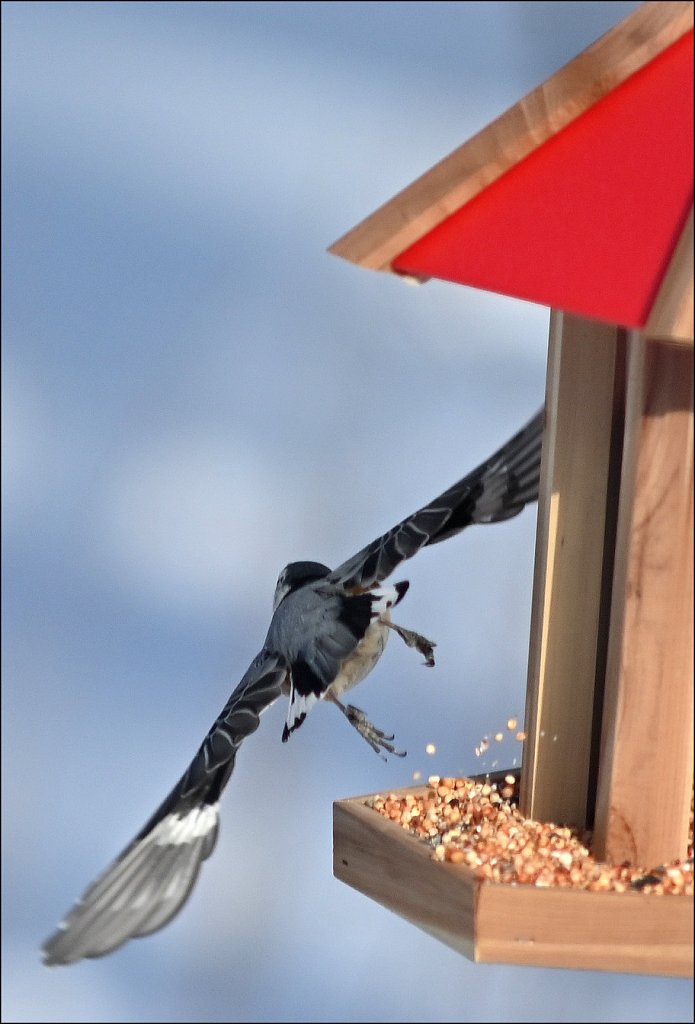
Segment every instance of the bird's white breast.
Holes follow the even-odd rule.
[[[365,678],[374,667],[384,651],[388,637],[389,627],[377,618],[371,622],[356,649],[342,664],[341,670],[330,688],[331,692],[337,696],[352,688]],[[381,619],[391,619],[387,610],[381,613]]]

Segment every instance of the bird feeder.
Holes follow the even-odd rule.
[[[364,267],[426,280],[432,276],[551,306],[544,437],[538,515],[520,808],[529,818],[592,830],[592,854],[613,864],[660,865],[686,858],[693,779],[693,4],[685,2],[647,3],[334,244],[329,251]],[[475,960],[680,976],[693,974],[693,897],[631,891],[603,892],[481,882],[467,866],[436,862],[425,843],[368,807],[367,796],[337,801],[334,816],[334,873],[343,880]]]

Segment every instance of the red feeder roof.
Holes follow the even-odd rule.
[[[648,3],[537,90],[334,245],[331,251],[365,265],[419,277],[435,277],[507,294],[598,319],[678,338],[692,338],[692,243],[692,219],[688,220],[693,201],[693,15],[691,3]],[[656,299],[673,308],[653,325]],[[668,276],[669,303],[664,303],[663,288]]]

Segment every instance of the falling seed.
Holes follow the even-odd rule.
[[[508,730],[513,731],[517,726],[517,719],[515,718],[510,718],[507,723],[507,726]]]
[[[432,743],[428,743],[425,748],[426,752],[428,755],[432,755],[436,753],[436,745]]]
[[[421,779],[422,775],[421,771],[414,771],[412,776],[413,780],[414,781],[418,781]]]
[[[516,735],[516,740],[520,742],[522,742],[526,739],[527,735],[525,731],[519,731]]]
[[[501,742],[504,738],[503,732],[499,732],[495,734],[495,739],[497,742]]]
[[[485,736],[480,742],[478,746],[476,746],[475,751],[476,756],[479,757],[483,754],[488,750],[490,744],[489,737]]]

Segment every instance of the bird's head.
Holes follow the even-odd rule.
[[[273,611],[275,611],[286,596],[294,591],[307,584],[326,577],[331,572],[330,568],[321,563],[310,561],[301,561],[288,564],[281,572],[277,581],[274,598]]]

